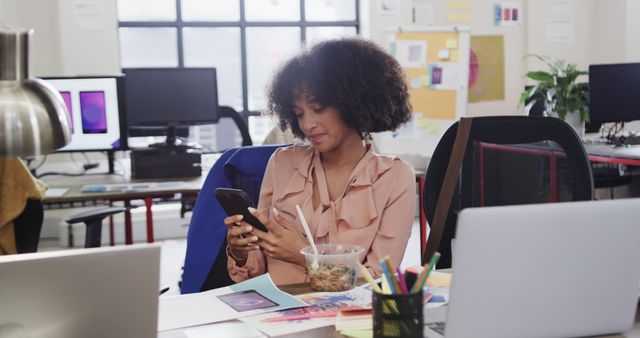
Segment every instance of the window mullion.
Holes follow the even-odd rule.
[[[176,16],[177,20],[176,22],[177,36],[178,58],[178,68],[184,68],[184,62],[183,39],[183,23],[181,9],[181,0],[176,0]]]
[[[239,24],[240,28],[241,48],[241,64],[242,88],[243,106],[243,110],[242,114],[248,125],[249,110],[248,107],[248,70],[247,53],[246,30],[245,5],[245,0],[239,0],[240,4],[240,20]]]

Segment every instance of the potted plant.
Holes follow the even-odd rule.
[[[521,106],[527,101],[531,100],[529,104],[533,104],[539,101],[543,101],[545,115],[550,116],[557,117],[572,125],[581,138],[584,134],[584,123],[589,120],[589,102],[588,93],[585,89],[584,85],[577,82],[578,78],[583,75],[588,75],[588,72],[577,69],[576,65],[572,64],[560,59],[543,56],[532,55],[542,61],[549,67],[549,71],[531,71],[525,75],[538,83],[524,91],[521,95],[519,105]]]

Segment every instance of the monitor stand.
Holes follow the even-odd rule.
[[[168,126],[166,139],[165,142],[150,144],[149,147],[154,148],[179,149],[185,150],[190,149],[200,149],[203,147],[196,143],[189,142],[185,139],[176,136],[176,126]]]

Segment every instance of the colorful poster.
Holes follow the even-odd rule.
[[[425,68],[427,60],[427,42],[418,40],[399,40],[394,42],[395,46],[392,48],[393,54],[403,68]]]
[[[469,68],[469,84],[468,101],[473,102],[497,100],[504,100],[505,95],[504,56],[504,37],[501,35],[489,35],[485,36],[471,36],[471,52]]]
[[[494,4],[494,26],[517,26],[521,24],[522,20],[522,8],[519,3],[511,2],[504,2],[506,3]]]

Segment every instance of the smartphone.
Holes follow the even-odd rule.
[[[238,214],[243,215],[243,220],[261,231],[268,232],[266,226],[262,223],[248,211],[248,207],[255,207],[255,205],[247,194],[243,191],[238,189],[224,188],[217,188],[215,191],[216,197],[219,202],[227,214],[230,216]]]

